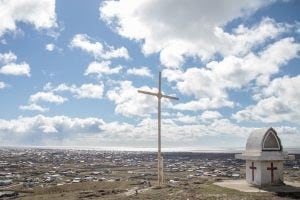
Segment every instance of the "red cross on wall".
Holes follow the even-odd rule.
[[[278,168],[273,166],[273,162],[271,162],[271,167],[268,167],[267,170],[271,170],[271,183],[275,182],[274,181],[274,170],[278,170],[276,169]]]
[[[253,164],[249,167],[252,171],[252,181],[254,181],[254,170],[257,168],[254,166],[254,162],[251,163]]]

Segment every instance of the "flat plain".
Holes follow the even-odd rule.
[[[28,148],[22,149],[5,148],[0,150],[1,159],[0,162],[0,190],[3,192],[11,191],[16,192],[14,196],[10,197],[3,195],[2,199],[10,199],[12,198],[29,200],[34,199],[291,199],[300,198],[300,192],[243,192],[233,189],[223,188],[213,183],[229,180],[243,180],[245,176],[245,165],[244,161],[235,159],[233,153],[209,153],[177,152],[164,153],[164,185],[158,189],[157,184],[157,175],[156,170],[157,162],[155,152],[98,151],[84,150],[76,150],[32,149]],[[300,182],[300,174],[299,170],[300,156],[298,153],[295,161],[286,161],[284,175],[286,181],[295,182]]]

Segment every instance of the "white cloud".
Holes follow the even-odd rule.
[[[135,124],[116,122],[106,122],[99,118],[77,118],[65,116],[57,116],[49,117],[42,115],[37,115],[32,117],[19,117],[16,119],[6,120],[0,119],[0,141],[1,145],[29,145],[68,146],[101,147],[117,146],[132,147],[146,146],[155,147],[157,140],[157,119],[145,118],[139,123]],[[163,128],[162,135],[163,142],[165,147],[175,146],[176,148],[185,147],[206,147],[208,141],[212,142],[212,136],[214,139],[215,147],[241,147],[246,141],[247,135],[256,127],[242,127],[232,123],[226,119],[217,119],[210,124],[192,123],[178,125],[167,119],[163,119],[162,124]],[[275,128],[279,133],[283,143],[287,146],[297,146],[297,142],[299,138],[298,134],[299,130],[295,127],[284,126]],[[232,138],[230,145],[224,138]]]
[[[181,113],[177,113],[174,119],[173,120],[177,122],[180,122],[186,124],[192,124],[199,123],[199,121],[197,117],[195,116],[189,115],[185,115]]]
[[[1,145],[29,145],[72,146],[90,146],[109,145],[110,140],[118,143],[118,140],[128,142],[128,139],[132,140],[134,136],[138,136],[138,133],[134,131],[134,126],[129,124],[116,122],[106,123],[101,118],[73,118],[65,116],[59,116],[49,117],[41,115],[30,117],[20,117],[16,119],[8,120],[0,119],[0,131]]]
[[[102,55],[100,56],[104,59],[108,59],[107,60],[114,58],[122,58],[129,59],[130,57],[128,52],[126,48],[125,47],[121,47],[116,49],[114,47],[110,46],[109,45],[109,50],[108,50]]]
[[[102,98],[104,87],[104,85],[102,84],[98,85],[92,84],[83,84],[79,89],[79,91],[77,95],[78,98],[94,98],[98,99]]]
[[[0,89],[3,89],[7,87],[7,84],[3,82],[0,81]]]
[[[30,77],[30,66],[25,62],[23,62],[19,64],[13,63],[9,63],[0,68],[0,73],[3,74],[7,75],[22,76],[26,76]]]
[[[240,88],[245,85],[251,81],[255,79],[257,84],[268,84],[268,82],[259,82],[260,78],[265,77],[268,79],[270,75],[278,73],[280,67],[288,63],[292,59],[298,57],[300,49],[300,44],[295,42],[293,38],[283,38],[268,46],[256,55],[254,53],[250,53],[243,58],[231,57],[233,56],[227,57],[221,62],[212,62],[207,64],[207,68],[211,69],[216,76],[221,78],[222,84],[226,87],[236,88]]]
[[[223,116],[217,111],[205,111],[201,114],[200,118],[204,121],[209,121],[217,119],[219,119]]]
[[[27,105],[23,105],[19,106],[19,109],[24,110],[34,111],[45,112],[49,111],[49,108],[46,108],[41,106],[34,103]]]
[[[239,56],[248,54],[251,49],[263,45],[267,41],[275,38],[279,36],[280,34],[288,31],[290,25],[286,24],[278,23],[274,20],[270,18],[264,18],[259,24],[255,24],[254,26],[250,28],[246,27],[242,24],[233,30],[233,34],[229,34],[220,28],[216,28],[215,33],[214,31],[215,36],[219,39],[220,44],[218,44],[221,50],[221,54],[225,56],[232,55],[239,55]]]
[[[95,41],[94,43],[92,40],[88,35],[84,34],[76,34],[71,41],[70,46],[73,48],[78,48],[94,56],[95,59],[102,59],[109,60],[113,58],[123,58],[128,59],[130,58],[127,50],[125,47],[121,47],[116,49],[112,46],[105,45],[105,46],[99,42]]]
[[[142,67],[138,68],[131,68],[127,70],[127,74],[135,75],[137,76],[141,76],[152,77],[151,70],[150,72],[149,68],[145,67]]]
[[[46,85],[43,89],[50,90],[53,92],[60,92],[67,91],[72,93],[76,96],[75,97],[80,99],[82,98],[101,99],[103,95],[104,87],[103,83],[97,84],[83,84],[79,87],[75,85],[68,85],[63,83],[63,84],[58,85],[56,88],[52,88],[52,86]]]
[[[181,79],[181,77],[183,73],[181,70],[175,69],[164,69],[162,75],[165,78],[170,82],[176,81],[174,82],[176,82]]]
[[[57,26],[56,22],[55,5],[55,0],[42,0],[44,1],[36,0],[2,0],[0,3],[0,38],[4,34],[8,32],[13,32],[17,30],[17,23],[22,22],[32,24],[37,30],[44,29],[48,29],[53,28]]]
[[[282,122],[284,121],[289,122],[294,122],[300,125],[300,113],[298,108],[300,107],[300,93],[298,87],[300,84],[300,76],[292,77],[286,77],[278,78],[274,79],[267,87],[263,88],[259,96],[257,104],[249,106],[233,115],[233,118],[239,121],[259,121],[267,123]]]
[[[283,30],[271,20],[264,20],[260,26],[249,29],[243,26],[238,27],[233,34],[223,32],[223,27],[229,22],[235,19],[249,15],[274,1],[263,1],[259,0],[249,1],[242,1],[230,0],[225,2],[221,2],[216,0],[207,2],[197,0],[185,2],[179,0],[173,1],[144,0],[136,1],[119,1],[106,1],[102,3],[99,9],[101,18],[121,35],[130,39],[141,41],[143,51],[146,55],[160,52],[160,59],[162,64],[169,67],[177,67],[182,64],[185,56],[199,57],[205,60],[211,58],[216,52],[226,56],[229,52],[237,54],[243,53],[254,46],[280,33]]]
[[[198,69],[200,68],[189,68],[183,74],[182,72],[180,76],[176,76],[181,79],[178,79],[176,85],[178,89],[182,94],[194,96],[197,99],[184,103],[179,103],[174,106],[175,109],[184,110],[192,110],[197,111],[195,110],[215,109],[226,106],[229,107],[233,107],[234,103],[228,100],[228,96],[226,92],[223,87],[225,85],[214,78],[216,78],[213,72],[204,68]]]
[[[43,90],[48,91],[54,88],[53,87],[53,86],[51,82],[48,82],[44,85]]]
[[[30,96],[29,100],[30,104],[32,103],[36,103],[41,101],[48,102],[50,103],[61,104],[68,100],[68,99],[58,95],[56,95],[51,92],[38,92]]]
[[[9,53],[0,53],[0,63],[6,64],[8,63],[15,62],[17,60],[17,56],[13,53],[11,52],[7,52]]]
[[[13,52],[9,52],[7,53],[0,53],[0,63],[4,64],[0,69],[0,74],[10,75],[19,76],[30,76],[30,65],[25,62],[21,62],[20,64],[14,63],[17,61],[17,57]]]
[[[51,52],[52,51],[55,49],[55,45],[53,43],[49,43],[47,44],[46,44],[45,48],[46,50]]]
[[[70,85],[63,83],[55,87],[49,82],[43,87],[44,91],[40,92],[38,92],[30,96],[28,101],[28,105],[21,105],[19,108],[22,110],[27,110],[44,112],[49,111],[49,108],[46,108],[41,106],[36,103],[41,102],[45,102],[58,104],[62,104],[66,101],[68,101],[68,99],[60,95],[59,95],[55,93],[62,92],[68,92],[72,93],[75,98],[80,99],[101,99],[103,96],[104,89],[104,85],[103,83],[97,84],[93,84],[89,83],[80,85],[82,86],[77,86],[74,84]]]
[[[119,113],[125,116],[135,116],[133,115],[142,116],[147,115],[153,113],[157,111],[157,102],[156,97],[148,95],[140,94],[138,93],[138,89],[140,89],[148,91],[152,91],[154,90],[150,88],[145,86],[146,87],[137,88],[132,85],[132,82],[128,81],[123,81],[119,83],[119,86],[112,89],[107,92],[107,96],[109,100],[114,101],[116,105],[115,110],[116,113]]]
[[[231,101],[225,99],[221,99],[217,97],[213,97],[215,98],[202,98],[198,100],[192,100],[188,102],[184,103],[179,103],[173,106],[174,109],[183,110],[196,111],[200,110],[213,109],[217,109],[221,107],[233,107],[234,105],[235,104]]]
[[[6,45],[7,43],[8,42],[4,39],[1,39],[0,42],[0,44]]]
[[[96,118],[72,118],[65,116],[59,116],[49,117],[41,115],[38,115],[33,117],[20,117],[16,119],[10,120],[4,120],[0,119],[0,136],[2,144],[22,145],[50,145],[54,146],[64,145],[68,145],[70,141],[74,142],[73,145],[75,144],[76,140],[82,140],[81,136],[87,136],[90,134],[101,133],[101,128],[99,127],[105,123],[102,119]],[[86,140],[83,140],[86,146]]]
[[[204,97],[212,98],[216,97],[221,98],[226,98],[227,96],[226,92],[223,89],[223,87],[219,87],[224,85],[224,83],[219,83],[218,85],[218,80],[215,80],[215,74],[210,70],[208,70],[204,68],[198,69],[200,68],[190,68],[189,67],[183,75],[179,78],[184,81],[179,81],[177,84],[177,88],[184,94],[188,95],[192,95],[199,99]]]
[[[175,108],[182,110],[195,110],[214,109],[226,106],[231,107],[235,104],[228,99],[228,90],[240,89],[247,86],[250,82],[254,81],[257,86],[267,85],[271,75],[278,73],[280,68],[286,64],[291,60],[298,57],[300,49],[300,44],[295,42],[293,38],[283,38],[268,46],[256,54],[250,53],[241,58],[242,57],[231,56],[225,57],[221,62],[214,61],[210,62],[203,68],[189,68],[184,72],[177,70],[168,69],[163,71],[163,76],[166,77],[170,81],[176,81],[176,86],[182,94],[195,96],[196,100],[175,105]]]
[[[122,68],[121,66],[115,67],[111,67],[111,62],[109,61],[103,61],[99,62],[93,61],[95,62],[90,63],[86,70],[85,71],[84,75],[87,75],[96,74],[100,76],[104,74],[104,75],[108,75],[115,74],[119,73]]]
[[[90,41],[91,39],[85,34],[78,34],[74,36],[70,44],[72,48],[79,48],[88,53],[92,54],[95,58],[102,54],[103,49],[103,45],[99,42],[94,42],[94,43]]]

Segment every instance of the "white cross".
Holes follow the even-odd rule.
[[[150,92],[146,91],[138,90],[139,93],[155,96],[158,98],[158,185],[159,187],[162,185],[163,181],[163,159],[161,155],[161,98],[166,98],[174,100],[179,100],[179,98],[166,95],[162,94],[161,89],[161,72],[159,72],[159,88],[158,93]]]

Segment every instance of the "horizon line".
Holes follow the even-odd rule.
[[[33,145],[6,145],[4,146],[0,145],[0,149],[7,148],[15,148],[20,149],[24,148],[33,149],[51,149],[56,150],[54,149],[61,150],[85,150],[106,151],[117,151],[138,152],[157,152],[157,147],[130,147],[126,146],[120,147],[113,146],[99,147],[91,146],[93,147],[87,146],[65,146]],[[241,147],[225,147],[213,148],[207,147],[203,148],[195,147],[164,147],[163,149],[162,147],[162,152],[184,152],[199,153],[203,152],[204,153],[239,153],[243,152],[245,148]],[[300,153],[300,148],[298,147],[288,147],[283,149],[285,150],[289,150],[289,153]]]

